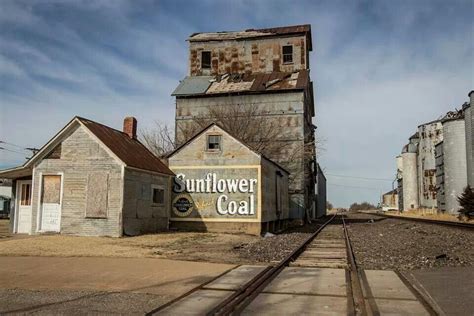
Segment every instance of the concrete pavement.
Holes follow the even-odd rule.
[[[109,312],[108,308],[116,308],[114,301],[121,301],[125,313],[144,313],[143,304],[136,306],[138,302],[151,301],[150,310],[178,296],[234,267],[233,265],[181,261],[160,259],[122,258],[97,258],[87,257],[69,258],[47,257],[0,257],[0,313],[33,311],[46,313],[59,310],[71,312],[75,310]]]

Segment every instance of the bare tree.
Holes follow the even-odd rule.
[[[174,129],[167,124],[159,121],[155,121],[152,128],[143,129],[139,131],[139,137],[141,142],[153,153],[158,157],[162,158],[175,149],[175,142]]]
[[[180,132],[183,140],[189,139],[193,135],[212,123],[216,122],[233,135],[257,151],[269,157],[275,157],[286,146],[281,136],[281,130],[274,120],[269,119],[264,116],[268,114],[255,105],[227,104],[209,107],[207,113],[197,116],[193,118],[193,124],[188,124],[184,126],[179,126]]]

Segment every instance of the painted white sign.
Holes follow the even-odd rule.
[[[180,193],[186,192],[191,193],[250,193],[248,199],[238,201],[230,200],[227,194],[222,194],[217,198],[216,207],[218,214],[223,215],[255,215],[255,198],[254,194],[256,191],[257,179],[218,179],[216,173],[208,173],[204,179],[187,179],[185,175],[180,172],[175,178],[173,192]]]

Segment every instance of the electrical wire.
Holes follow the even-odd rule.
[[[20,154],[24,156],[28,156],[26,155],[28,154],[17,151],[9,149],[2,147],[0,147],[0,150],[4,150],[10,152]]]
[[[362,177],[350,176],[334,174],[326,173],[324,174],[326,175],[338,177],[344,178],[361,179],[366,180],[383,181],[393,181],[393,179],[383,178],[378,178],[366,177]]]
[[[327,183],[328,185],[342,187],[350,188],[365,189],[375,190],[380,191],[380,188],[369,187],[357,186],[344,185],[329,183]]]

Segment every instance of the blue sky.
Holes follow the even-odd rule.
[[[169,95],[187,71],[187,37],[194,32],[236,30],[308,23],[312,25],[313,45],[310,62],[312,79],[315,83],[317,136],[324,141],[325,150],[321,152],[320,162],[328,177],[328,199],[338,206],[347,206],[354,201],[378,202],[380,192],[391,189],[391,182],[344,178],[333,175],[393,179],[396,170],[394,158],[418,125],[437,118],[468,100],[467,93],[474,88],[474,1],[202,1],[120,1],[1,0],[0,5],[0,140],[24,147],[40,147],[75,115],[80,115],[120,129],[124,115],[135,115],[141,128],[151,127],[154,120],[172,123],[174,116],[174,99]],[[0,169],[25,162],[21,154],[0,150]],[[11,150],[21,151],[18,147],[3,145]]]

